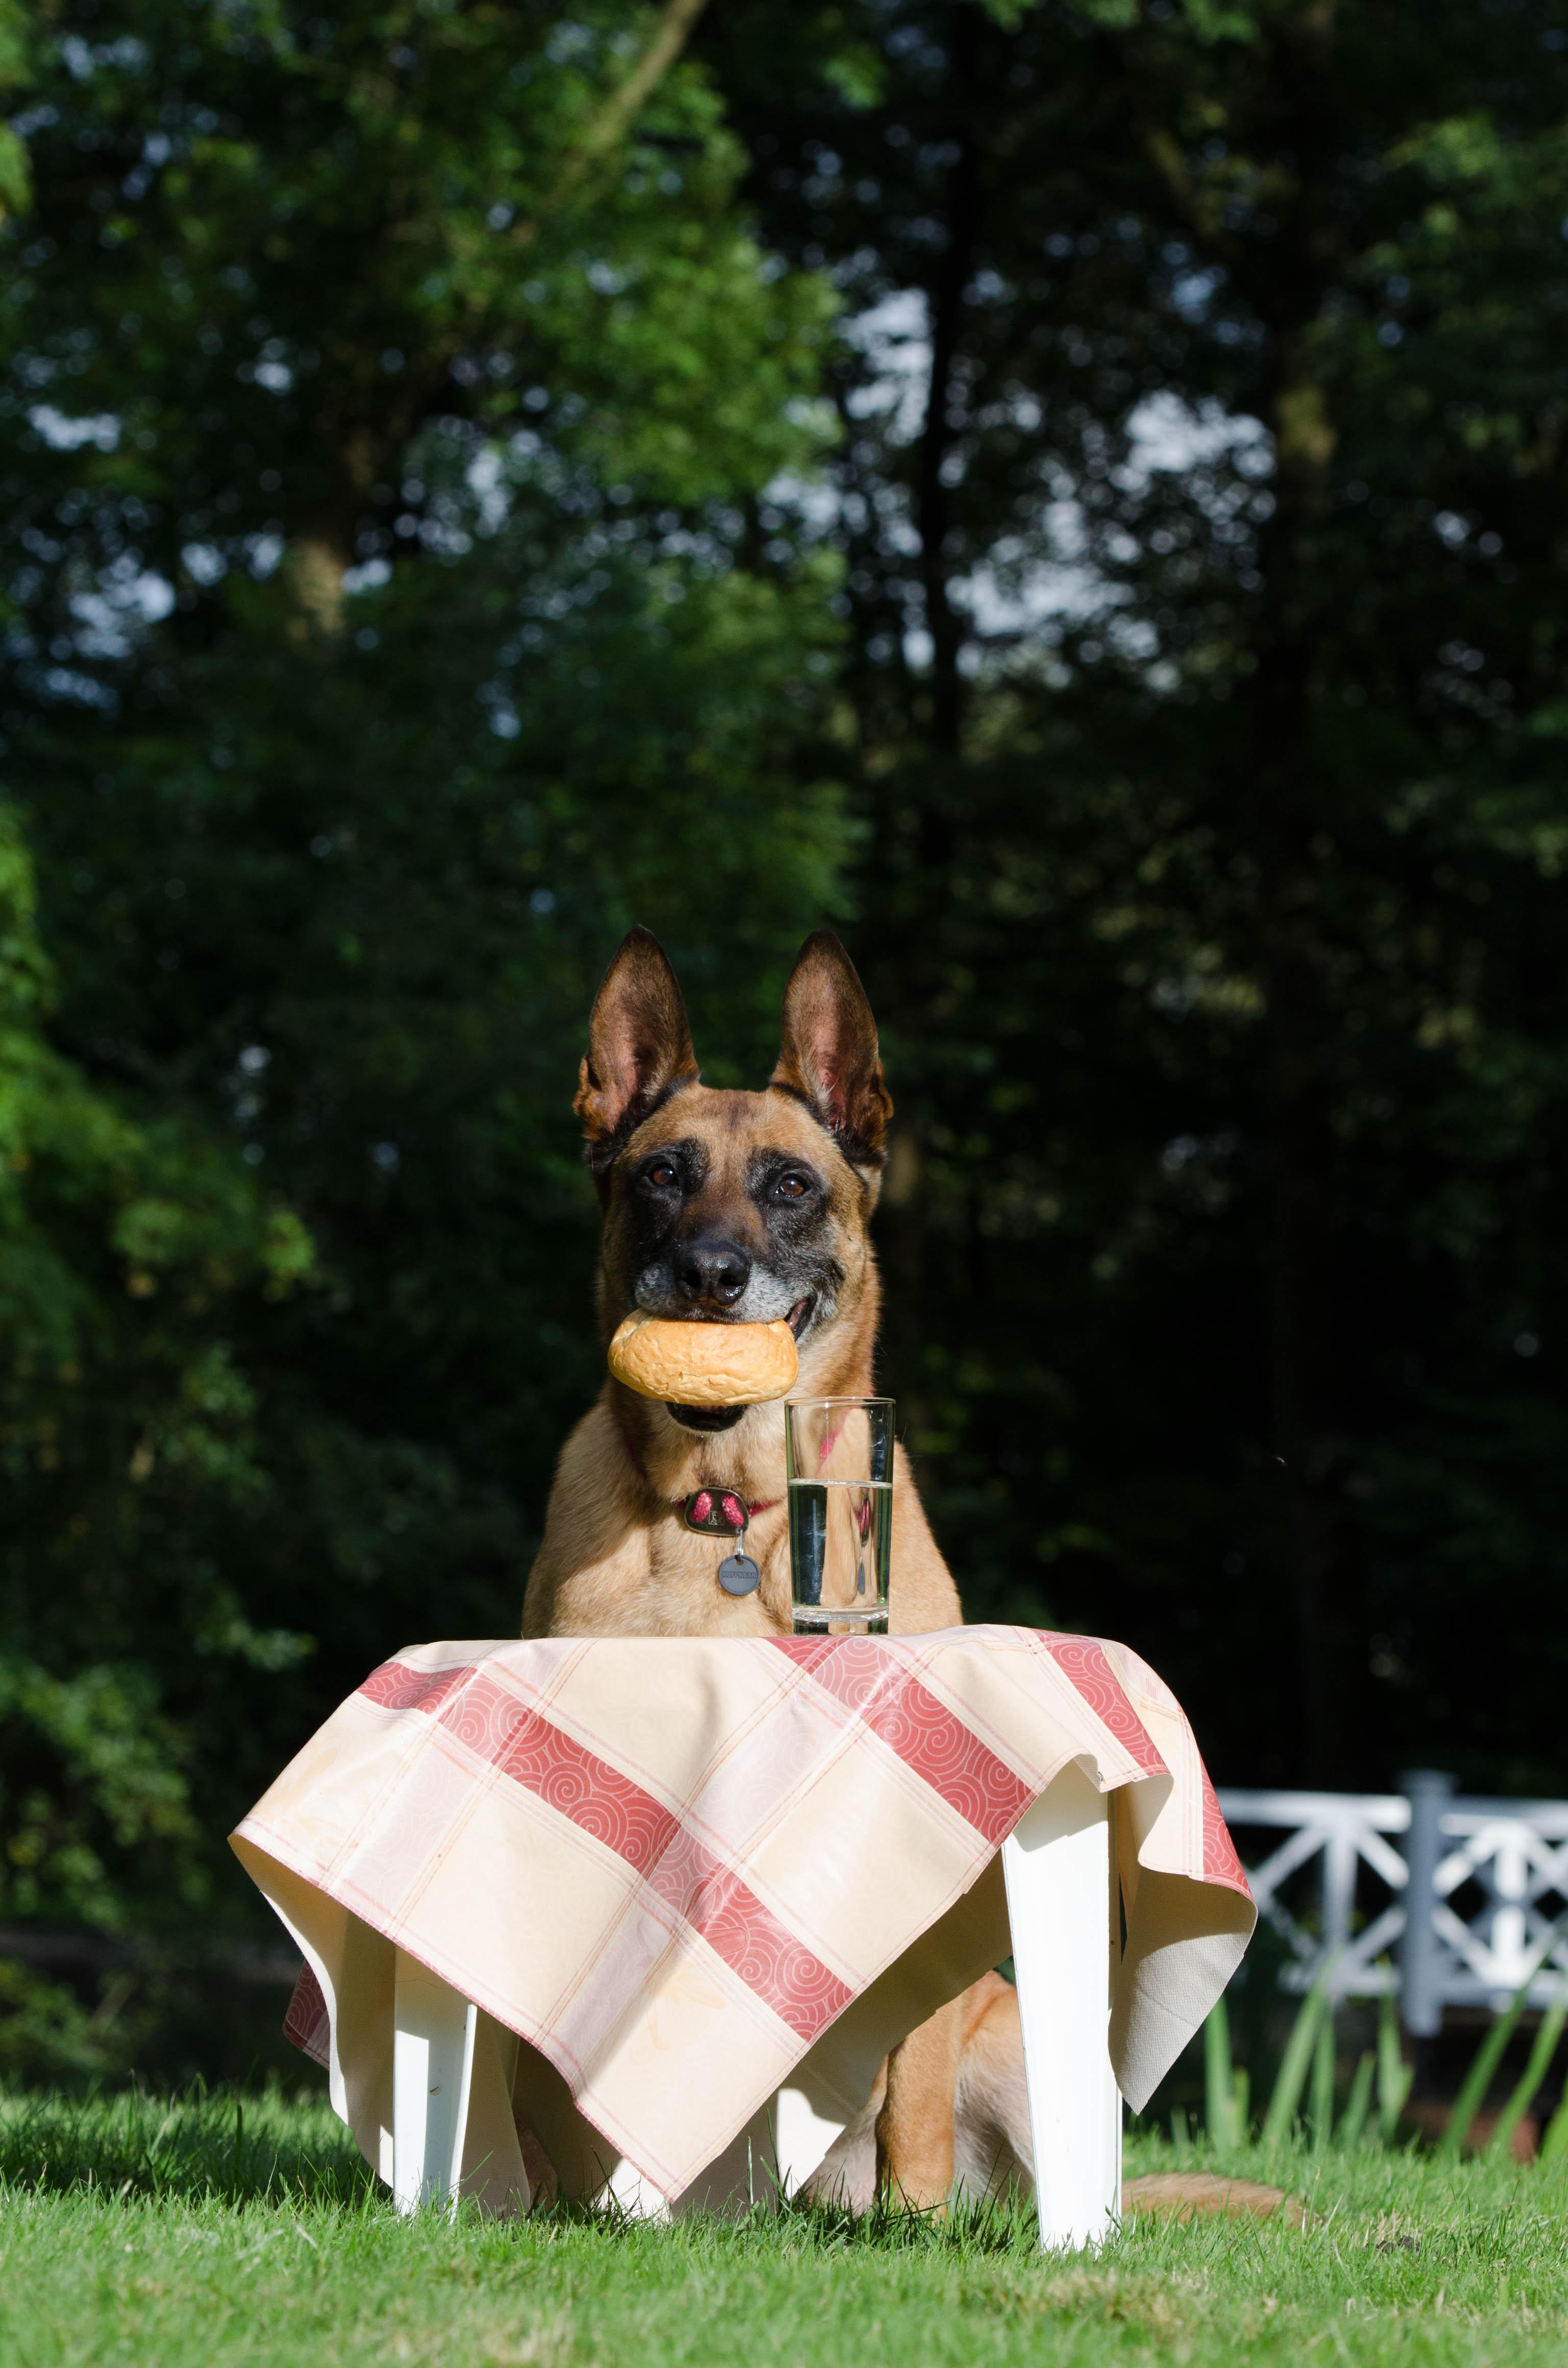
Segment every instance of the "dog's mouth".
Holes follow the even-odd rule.
[[[666,1410],[676,1421],[690,1430],[709,1434],[726,1431],[733,1428],[749,1409],[746,1406],[703,1407],[689,1406],[665,1402]]]
[[[815,1294],[808,1293],[795,1304],[790,1310],[786,1319],[794,1337],[799,1341],[801,1338],[815,1306]]]

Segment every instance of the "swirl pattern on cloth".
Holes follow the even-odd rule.
[[[775,1641],[813,1680],[847,1707],[904,1763],[991,1843],[998,1843],[1016,1825],[1038,1789],[1024,1781],[910,1670],[890,1656],[879,1640],[847,1637],[843,1639],[782,1638]]]
[[[1035,1632],[1037,1644],[1072,1681],[1078,1694],[1135,1764],[1151,1775],[1167,1774],[1166,1763],[1142,1724],[1113,1670],[1102,1644],[1096,1639],[1052,1632]]]
[[[1200,1762],[1204,1881],[1233,1890],[1250,1902],[1252,1895],[1246,1873],[1227,1827],[1211,1780]]]
[[[487,1766],[540,1800],[643,1879],[649,1893],[710,1947],[798,2036],[812,2039],[848,2004],[853,1992],[773,1914],[737,1873],[635,1781],[591,1751],[477,1666],[442,1672],[440,1681],[394,1660],[371,1674],[358,1691],[382,1708],[424,1711]]]

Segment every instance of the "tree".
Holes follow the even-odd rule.
[[[31,1474],[7,1564],[6,1630],[45,1698],[78,1703],[100,1656],[115,1667],[180,1852],[177,1877],[134,1818],[97,1830],[93,1884],[17,1893],[17,1910],[176,1927],[252,1913],[222,1836],[335,1699],[407,1637],[513,1630],[557,1445],[595,1385],[594,1208],[569,1110],[583,1028],[602,963],[633,917],[659,927],[684,969],[710,1076],[767,1074],[783,970],[804,931],[835,909],[846,827],[835,792],[794,764],[833,667],[830,561],[761,545],[759,488],[814,461],[825,424],[811,401],[828,297],[752,243],[733,196],[740,162],[705,75],[673,58],[689,7],[554,12],[402,6],[242,15],[147,5],[113,22],[84,6],[54,18],[25,116],[36,195],[11,246],[9,382],[0,399],[10,622],[4,712],[8,790],[40,871],[41,930],[60,985],[48,1050],[131,1137],[184,1145],[158,1201],[174,1241],[205,1241],[202,1191],[290,1247],[289,1275],[229,1256],[223,1283],[98,1284],[144,1326],[178,1310],[184,1355],[168,1392],[210,1390],[214,1468],[197,1486],[184,1432],[141,1412],[121,1358],[83,1350],[71,1452],[45,1471],[37,1422],[60,1383],[24,1374],[17,1456]],[[68,1841],[73,1769],[62,1728],[0,1766]],[[51,1252],[81,1288],[86,1250],[47,1218]],[[86,1190],[71,1149],[61,1196]]]
[[[0,814],[0,1297],[8,1356],[0,1387],[0,1442],[8,1507],[1,1580],[8,1608],[0,1674],[7,1740],[0,1792],[6,1848],[2,1894],[6,1913],[122,1926],[130,1916],[200,1898],[200,1836],[187,1787],[187,1745],[166,1713],[154,1639],[183,1629],[187,1654],[244,1653],[263,1668],[289,1658],[293,1640],[258,1630],[214,1572],[170,1543],[252,1504],[265,1485],[256,1460],[255,1393],[234,1360],[227,1333],[247,1292],[279,1300],[311,1273],[310,1246],[297,1221],[199,1134],[165,1118],[137,1121],[55,1052],[43,1033],[54,985],[38,939],[31,866],[12,818]],[[0,2035],[5,2058],[26,2062],[49,1991],[12,1972],[6,2002],[20,2011]],[[79,2018],[65,2023],[80,2048]]]
[[[1137,1636],[1192,1704],[1235,1775],[1380,1780],[1442,1737],[1489,1782],[1560,1782],[1551,1746],[1562,1389],[1550,1361],[1561,1282],[1562,991],[1551,946],[1564,803],[1554,554],[1562,543],[1563,39],[1543,9],[1454,10],[1280,0],[1249,14],[1040,6],[1001,18],[965,0],[858,11],[859,74],[830,89],[813,54],[821,17],[761,75],[756,13],[713,18],[702,34],[756,164],[749,186],[770,240],[842,287],[846,326],[834,369],[845,438],[831,536],[845,556],[874,991],[895,1024],[904,1150],[890,1178],[891,1374],[937,1464],[939,1526],[973,1602]]]

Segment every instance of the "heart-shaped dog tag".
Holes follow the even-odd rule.
[[[760,1583],[760,1571],[756,1563],[742,1552],[729,1557],[719,1566],[718,1577],[721,1587],[731,1596],[743,1597],[756,1590]]]

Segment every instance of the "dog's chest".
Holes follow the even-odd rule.
[[[743,1595],[729,1592],[719,1577],[721,1566],[737,1552],[733,1541],[697,1535],[673,1524],[660,1523],[650,1538],[650,1565],[643,1606],[649,1633],[692,1635],[767,1635],[789,1633],[790,1625],[788,1541],[781,1520],[754,1523],[744,1538],[744,1552],[758,1565],[760,1584]]]

